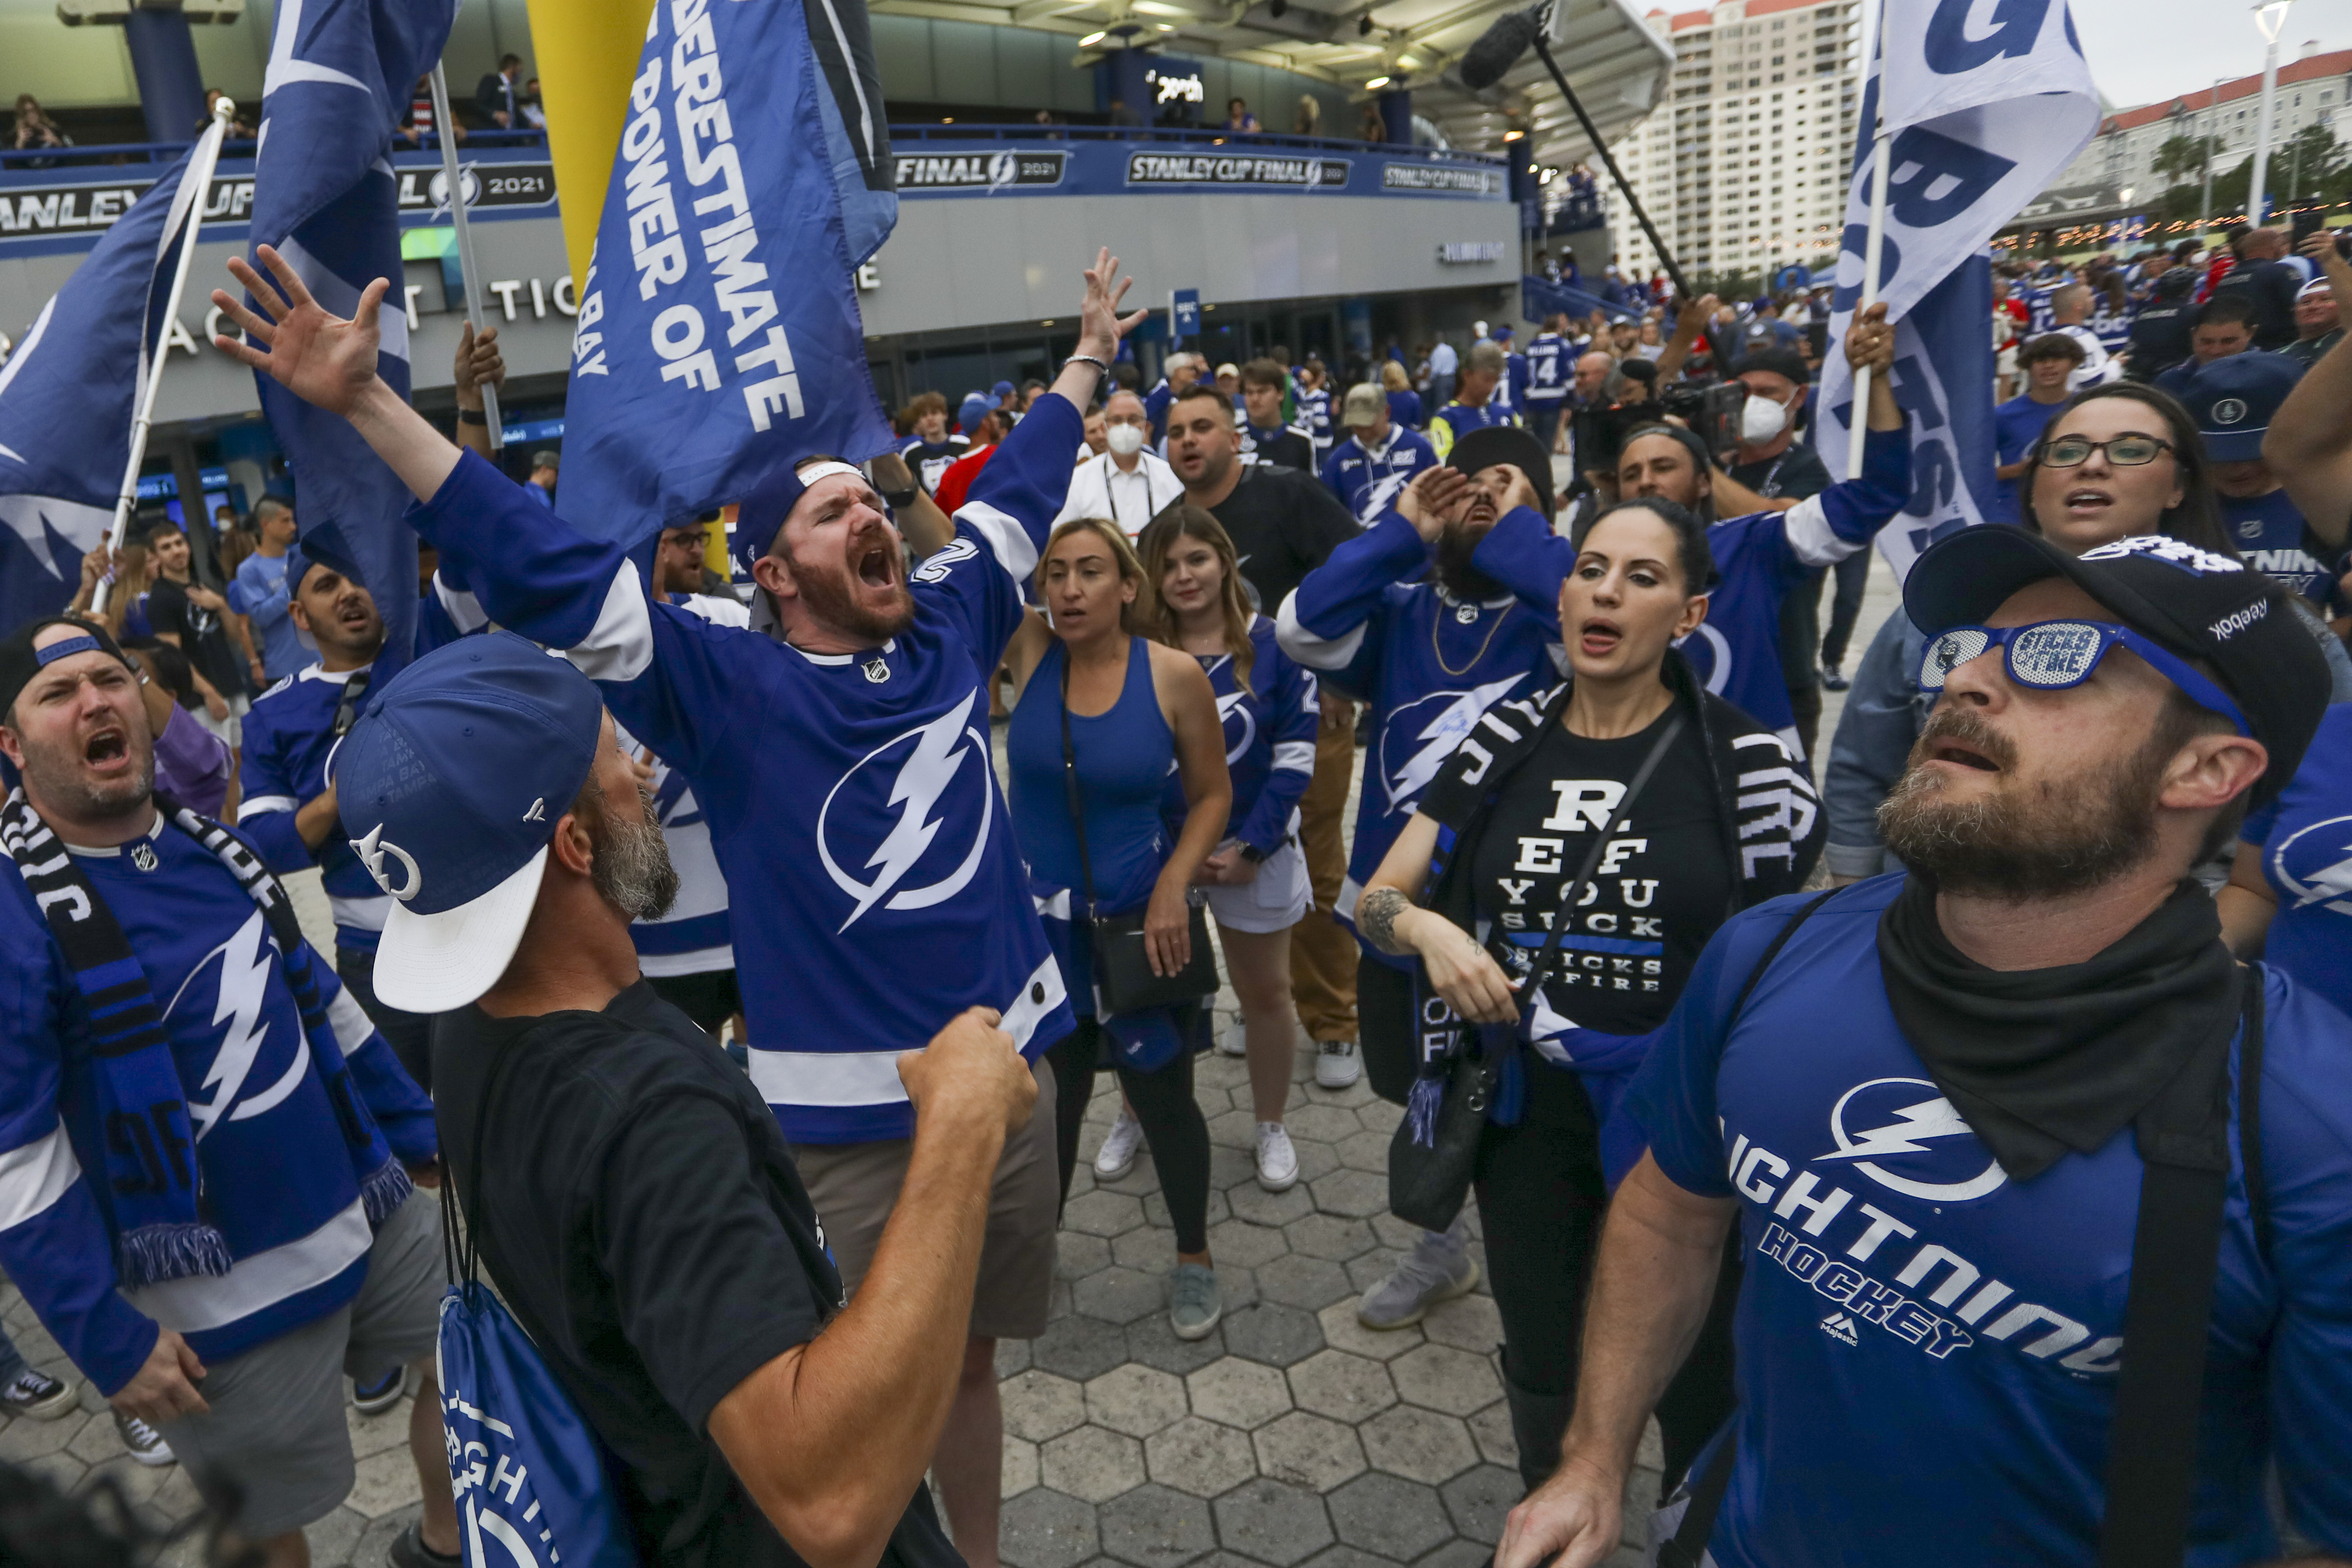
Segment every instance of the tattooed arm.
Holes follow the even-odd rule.
[[[1436,819],[1416,811],[1392,846],[1357,904],[1356,923],[1360,931],[1383,952],[1419,957],[1432,986],[1467,1020],[1505,1024],[1517,1019],[1518,1008],[1512,984],[1475,937],[1442,916],[1413,905],[1411,891],[1425,882],[1439,827]]]

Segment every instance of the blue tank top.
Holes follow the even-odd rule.
[[[1174,760],[1174,738],[1156,699],[1149,645],[1141,637],[1130,637],[1126,676],[1118,699],[1108,711],[1095,717],[1070,714],[1070,733],[1086,820],[1087,843],[1100,913],[1116,913],[1146,902],[1171,847],[1160,811],[1162,789]],[[1011,806],[1017,842],[1035,880],[1074,889],[1074,907],[1085,886],[1064,777],[1061,718],[1066,651],[1057,638],[1048,648],[1013,710],[1007,731]]]

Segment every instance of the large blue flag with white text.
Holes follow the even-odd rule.
[[[251,240],[277,247],[327,311],[353,316],[362,289],[379,277],[394,284],[380,312],[379,373],[404,398],[411,384],[395,178],[389,158],[392,136],[415,81],[441,56],[457,0],[280,0],[276,11],[256,162]],[[409,657],[418,584],[415,535],[404,520],[409,492],[345,421],[303,402],[257,371],[260,403],[292,468],[304,551],[367,585],[387,627],[384,657],[394,667]]]
[[[834,157],[836,135],[863,146],[864,126],[883,121],[878,91],[861,109],[854,83],[846,115],[811,40],[808,13],[800,0],[656,0],[578,310],[567,408],[563,513],[584,532],[632,543],[707,509],[752,498],[796,459],[820,452],[859,462],[892,445],[892,433],[868,374],[852,269],[887,234],[896,197],[868,189],[846,147]],[[854,7],[862,25],[860,0],[828,0],[828,16]]]
[[[103,542],[123,484],[136,405],[170,328],[164,315],[183,242],[199,216],[206,148],[202,144],[173,165],[111,226],[32,323],[0,374],[0,631],[64,608],[76,593],[82,557]],[[216,145],[218,130],[205,132]]]
[[[1885,102],[1884,133],[1893,139],[1878,293],[1898,325],[1894,388],[1911,422],[1915,488],[1904,512],[1879,536],[1880,548],[1898,574],[1936,538],[1983,521],[1995,488],[1989,242],[1997,230],[2073,160],[2098,128],[2101,108],[2063,0],[2002,0],[1981,28],[1971,28],[1972,0],[1886,0],[1859,124],[1867,129]],[[1860,298],[1871,200],[1871,143],[1865,134],[1858,142],[1843,228],[1831,329],[1832,344],[1840,342]],[[1822,368],[1818,450],[1834,476],[1844,477],[1853,379],[1842,353],[1833,350]]]

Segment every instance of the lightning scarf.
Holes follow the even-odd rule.
[[[73,857],[18,789],[0,805],[0,845],[42,910],[86,1006],[106,1142],[118,1283],[131,1289],[173,1279],[227,1275],[234,1262],[227,1239],[200,1211],[196,1121],[226,1106],[226,1091],[208,1109],[189,1105],[147,976],[116,919]],[[378,1224],[406,1199],[412,1184],[354,1090],[312,966],[314,960],[283,888],[236,837],[217,824],[182,809],[166,814],[173,828],[188,834],[218,858],[260,909],[303,1020],[309,1071],[319,1074],[344,1137],[370,1223]]]

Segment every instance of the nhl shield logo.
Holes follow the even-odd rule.
[[[153,872],[159,864],[159,858],[149,843],[142,841],[134,846],[130,858],[134,867],[142,872]]]
[[[870,684],[880,684],[887,682],[891,678],[891,671],[884,658],[877,655],[862,665],[863,673]]]

